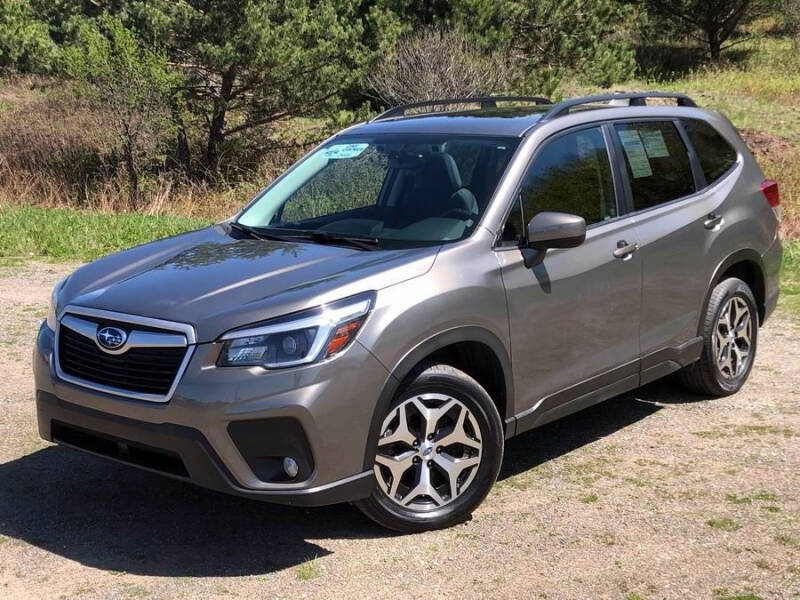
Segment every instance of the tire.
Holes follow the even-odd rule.
[[[413,533],[444,528],[469,519],[472,512],[485,498],[496,480],[502,462],[504,438],[502,423],[496,407],[486,390],[466,373],[447,365],[437,364],[413,372],[399,391],[383,419],[376,442],[377,452],[375,470],[377,485],[371,496],[355,504],[368,517],[383,527],[405,533]],[[432,439],[424,434],[435,429]],[[406,422],[401,424],[401,412]],[[427,422],[436,423],[429,428]]]
[[[700,358],[694,363],[682,369],[679,373],[682,382],[689,388],[702,394],[721,397],[736,393],[746,381],[752,368],[757,348],[758,326],[758,312],[754,296],[748,285],[740,279],[730,278],[719,283],[712,291],[702,323],[703,348]],[[731,343],[731,338],[724,335],[726,329],[724,313],[733,303],[735,310],[729,315],[734,321],[733,343],[736,349],[729,345],[726,354],[724,345]],[[745,308],[749,316],[749,344],[744,343],[744,335],[737,331]],[[735,357],[743,355],[745,346],[747,346],[747,355],[744,360]]]

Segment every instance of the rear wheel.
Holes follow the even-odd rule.
[[[737,392],[747,379],[755,359],[758,331],[758,315],[755,299],[748,285],[739,279],[731,278],[719,283],[712,292],[703,322],[703,349],[700,359],[680,372],[682,381],[691,388],[701,393],[717,396],[725,396]]]
[[[412,377],[410,382],[398,395],[383,420],[379,433],[374,470],[377,484],[372,496],[356,504],[369,517],[381,525],[402,532],[417,532],[446,527],[467,519],[488,493],[498,474],[503,452],[503,431],[499,414],[487,392],[473,379],[463,372],[447,365],[434,365]]]

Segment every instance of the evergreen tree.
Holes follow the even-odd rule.
[[[46,72],[52,67],[57,55],[57,49],[49,35],[47,25],[38,19],[34,10],[29,0],[0,0],[0,70],[14,70],[30,72]]]
[[[168,43],[173,66],[184,75],[187,106],[205,122],[207,128],[203,162],[210,173],[219,169],[221,149],[227,140],[248,131],[289,117],[327,114],[339,107],[342,93],[360,79],[368,52],[362,41],[363,28],[356,3],[349,0],[187,0],[180,3],[159,0],[139,3],[134,17]]]
[[[644,0],[648,9],[669,19],[677,27],[688,28],[692,35],[707,46],[711,60],[715,62],[720,60],[722,51],[729,46],[739,26],[767,13],[778,4],[775,0]]]

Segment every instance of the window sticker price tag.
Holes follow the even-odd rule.
[[[354,158],[358,156],[368,147],[369,143],[353,143],[351,144],[336,144],[324,149],[323,152],[323,156],[328,159],[343,159]]]
[[[624,148],[633,177],[638,178],[649,177],[653,174],[646,150],[637,130],[618,130],[620,140]]]
[[[658,130],[641,130],[639,134],[644,145],[648,157],[653,158],[662,158],[669,157],[669,152],[666,145],[662,132]]]

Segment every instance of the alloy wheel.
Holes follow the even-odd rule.
[[[472,412],[460,401],[444,394],[426,393],[405,400],[391,411],[382,424],[374,470],[379,486],[389,499],[407,509],[422,512],[435,510],[452,502],[464,493],[474,479],[482,458],[482,444],[479,426]]]
[[[725,304],[719,316],[714,334],[713,343],[714,354],[719,372],[727,380],[734,380],[746,371],[750,358],[752,343],[753,326],[754,326],[751,310],[745,300],[737,296],[733,296]]]

